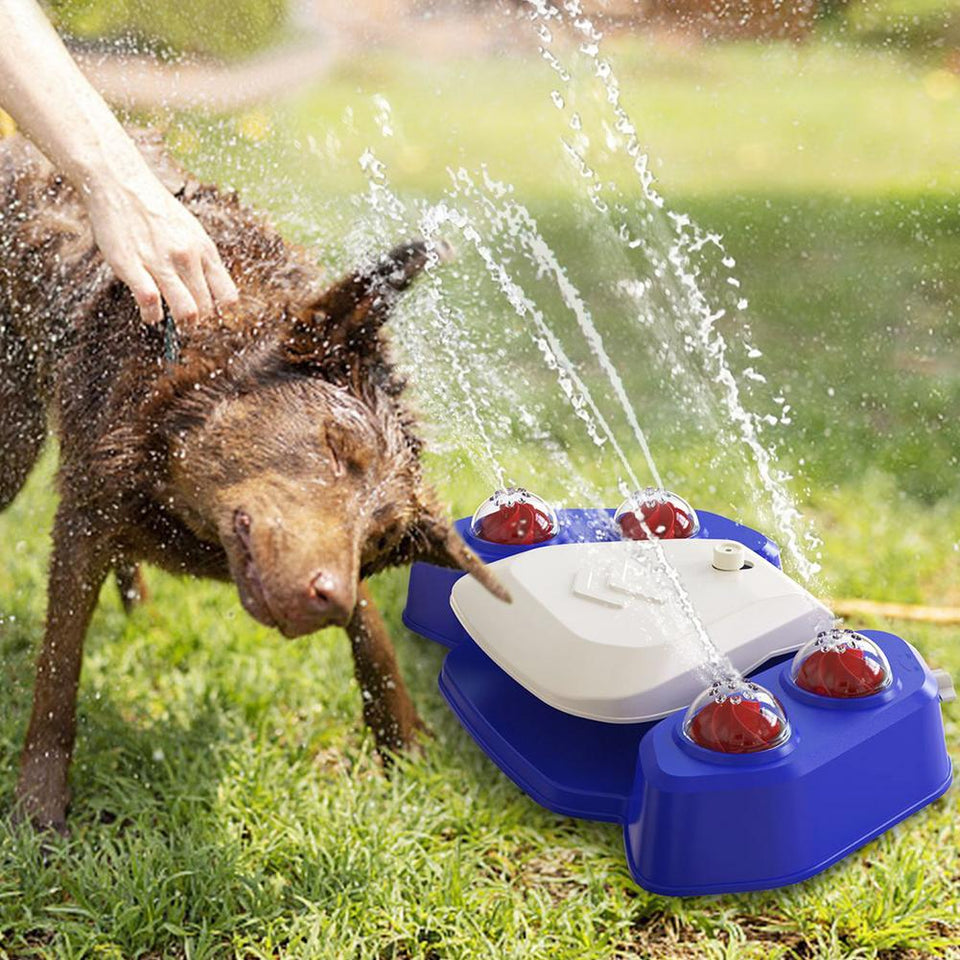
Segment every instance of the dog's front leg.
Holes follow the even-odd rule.
[[[22,757],[17,792],[17,815],[31,820],[36,826],[65,832],[65,819],[69,796],[67,777],[76,731],[76,706],[84,637],[109,565],[109,558],[106,540],[83,515],[64,503],[59,508],[54,525],[52,558],[48,582],[47,620],[43,646],[38,660],[32,714]]]
[[[416,744],[417,732],[426,728],[420,719],[398,668],[394,648],[387,629],[365,584],[360,583],[357,606],[346,629],[351,643],[356,678],[362,694],[364,720],[373,733],[378,751],[385,759],[392,753]]]

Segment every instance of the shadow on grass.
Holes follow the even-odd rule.
[[[199,957],[252,915],[274,917],[289,907],[244,859],[245,829],[222,808],[223,780],[232,775],[231,748],[245,731],[233,721],[214,690],[192,705],[188,720],[150,717],[130,711],[123,698],[102,690],[80,698],[78,745],[70,777],[73,795],[67,840],[11,824],[17,760],[30,711],[35,640],[42,632],[42,622],[18,619],[4,625],[0,654],[10,685],[6,685],[0,735],[0,957],[11,948],[16,956],[53,949],[57,955],[81,954],[92,944],[125,957],[165,943],[178,942]],[[128,678],[119,677],[117,690]]]

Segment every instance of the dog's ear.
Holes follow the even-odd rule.
[[[476,579],[497,598],[508,603],[513,602],[510,594],[494,574],[466,544],[449,521],[433,509],[429,509],[416,525],[415,559],[445,567],[462,569]]]
[[[354,365],[380,353],[379,332],[399,294],[428,266],[446,258],[448,249],[444,244],[429,246],[423,240],[415,240],[397,247],[367,268],[361,268],[344,277],[305,305],[295,313],[284,341],[284,352],[289,362],[334,366],[338,364]]]

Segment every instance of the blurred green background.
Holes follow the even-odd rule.
[[[285,23],[288,5],[287,0],[232,0],[228,3],[211,0],[192,0],[188,3],[158,3],[147,0],[50,0],[47,6],[58,29],[69,37],[106,46],[119,42],[130,50],[155,52],[167,57],[190,54],[229,59],[258,51],[276,41]]]
[[[956,792],[814,881],[776,893],[679,901],[646,895],[626,875],[617,828],[562,819],[537,808],[490,765],[448,712],[434,687],[442,652],[401,628],[405,572],[380,577],[375,585],[416,701],[437,737],[386,781],[372,757],[344,639],[337,631],[286,644],[242,615],[232,587],[178,581],[149,571],[153,600],[127,621],[107,590],[89,638],[74,786],[73,839],[41,857],[35,837],[0,826],[0,956],[709,957],[873,957],[901,960],[960,952],[960,834]],[[763,412],[790,405],[789,421],[764,428],[787,485],[823,542],[815,591],[830,597],[960,607],[960,4],[938,0],[833,3],[734,23],[702,5],[609,3],[588,5],[608,35],[603,44],[667,205],[721,235],[741,286],[732,292],[719,256],[698,260],[699,282],[714,303],[750,302],[720,321],[748,408]],[[207,110],[163,105],[164,73],[132,115],[163,127],[177,156],[203,176],[236,187],[334,272],[422,223],[432,203],[459,204],[564,339],[643,479],[645,467],[555,288],[529,261],[497,213],[510,200],[523,204],[590,308],[620,369],[665,479],[697,504],[768,524],[770,508],[740,447],[715,438],[724,426],[708,371],[679,346],[680,373],[672,378],[662,350],[671,324],[636,325],[618,284],[648,275],[641,257],[614,243],[559,146],[575,109],[589,128],[605,193],[644,213],[635,177],[607,143],[603,90],[559,30],[553,50],[578,66],[564,86],[539,56],[523,3],[333,2],[208,4],[54,3],[60,26],[98,50],[153,51],[178,69],[198,56],[214,91]],[[609,455],[590,444],[471,245],[456,237],[462,258],[443,273],[443,303],[460,325],[451,342],[483,348],[471,376],[490,378],[490,435],[510,474],[557,501],[575,502],[568,481],[577,472],[604,491],[615,490]],[[7,811],[29,705],[33,652],[42,630],[53,456],[0,523],[0,658],[10,678],[0,722],[0,810]],[[462,395],[432,381],[451,356],[420,292],[402,306],[395,328],[428,429],[431,470],[457,516],[471,512],[493,482],[461,417]],[[312,37],[330,55],[325,71],[266,101],[219,106],[216,91],[248,83],[246,56],[281,64]],[[932,664],[960,672],[960,627],[858,616],[849,623],[890,629],[912,640]],[[513,185],[495,204],[489,188],[466,192],[452,170]],[[536,430],[500,416],[519,396],[528,397]],[[959,756],[957,704],[944,707],[950,751]],[[754,365],[766,384],[744,375]]]

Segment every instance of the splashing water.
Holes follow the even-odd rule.
[[[353,198],[351,215],[313,208],[289,188],[281,201],[271,187],[271,205],[297,211],[283,217],[319,247],[339,247],[350,262],[412,235],[453,242],[459,257],[453,265],[431,264],[423,280],[402,301],[393,325],[402,363],[436,436],[432,439],[433,467],[458,480],[480,473],[484,489],[520,484],[573,505],[601,508],[650,483],[684,489],[685,474],[738,509],[737,499],[777,532],[792,566],[807,579],[818,570],[806,551],[817,543],[803,525],[763,429],[790,421],[784,397],[777,415],[748,410],[754,384],[765,384],[747,325],[738,319],[734,341],[720,330],[749,306],[719,234],[701,230],[687,216],[666,210],[609,61],[601,55],[601,36],[575,1],[556,6],[538,0],[526,0],[528,19],[538,38],[540,53],[556,83],[547,103],[565,117],[567,131],[557,145],[577,188],[570,212],[577,216],[587,263],[602,262],[602,277],[584,276],[580,259],[561,255],[511,185],[485,169],[449,168],[449,184],[432,203],[394,191],[375,136],[350,161],[335,128],[326,128],[322,140],[308,138],[308,149],[326,161],[354,162],[367,186]],[[648,554],[671,586],[671,630],[709,678],[736,673],[712,643],[677,575],[656,545]],[[372,123],[383,144],[406,146],[403,130],[387,98],[377,93],[371,100]],[[638,191],[627,195],[608,168],[626,163]],[[712,256],[720,261],[723,295],[705,293]],[[343,113],[344,140],[359,122],[364,106],[357,102]],[[554,32],[572,30],[580,45],[554,49]],[[669,473],[657,468],[653,448],[672,453]]]
[[[520,244],[533,265],[541,272],[550,274],[554,279],[564,304],[574,314],[578,326],[613,389],[656,486],[662,488],[663,482],[653,457],[646,435],[639,422],[622,380],[606,349],[602,338],[594,323],[588,307],[540,232],[535,220],[523,205],[508,199],[499,207],[488,202],[493,227],[499,232],[505,231]],[[611,433],[610,440],[625,465],[635,490],[640,485]],[[468,173],[461,169],[455,178],[461,183],[473,189],[474,185]],[[497,182],[492,184],[503,196],[506,192],[505,185]],[[485,177],[488,187],[492,182]]]
[[[606,418],[543,313],[510,274],[504,261],[497,258],[472,217],[461,209],[447,202],[420,206],[416,219],[417,232],[436,245],[452,228],[471,245],[522,324],[532,326],[531,334],[547,367],[556,373],[559,389],[596,447],[602,448],[609,443],[632,485],[622,490],[638,489],[640,482]],[[534,265],[552,276],[600,367],[611,383],[656,483],[662,483],[648,444],[622,382],[578,290],[571,283],[528,212],[515,203],[491,203],[491,192],[480,192],[466,170],[453,173],[454,188],[450,195],[480,197],[495,238],[506,225],[510,237],[520,238]],[[660,543],[641,519],[649,541],[631,546],[636,564],[644,569],[650,580],[665,583],[669,600],[658,613],[665,631],[674,638],[677,647],[706,679],[739,676],[731,662],[714,645],[673,565],[667,559]],[[441,395],[449,409],[452,383],[461,389],[462,419],[475,429],[482,450],[502,487],[505,471],[494,452],[491,436],[479,411],[477,395],[468,385],[468,371],[458,351],[467,350],[466,356],[476,356],[467,340],[455,334],[456,327],[445,304],[442,274],[431,268],[427,272],[427,318],[455,377],[440,379],[430,392]],[[369,209],[381,219],[378,229],[407,225],[403,202],[389,186],[386,167],[368,147],[359,161],[367,176]],[[596,509],[607,524],[613,522],[601,511],[605,501],[601,489],[579,482],[580,502]],[[422,356],[415,339],[423,337],[424,312],[420,308],[415,327],[401,326],[401,342]],[[505,184],[488,181],[487,186],[503,197],[509,191]],[[385,105],[381,97],[377,107],[382,111]]]
[[[752,457],[760,482],[770,501],[769,519],[802,577],[809,579],[819,571],[819,565],[809,559],[806,549],[820,545],[811,532],[799,530],[802,517],[784,484],[788,477],[774,469],[772,451],[761,441],[761,423],[776,423],[778,418],[760,417],[745,408],[738,383],[727,360],[728,343],[716,325],[727,313],[723,308],[713,308],[698,282],[693,257],[709,244],[719,249],[724,267],[735,267],[735,260],[726,253],[720,235],[704,232],[686,215],[667,211],[675,233],[664,255],[644,236],[634,231],[628,221],[627,210],[619,196],[613,207],[622,217],[616,225],[618,235],[630,249],[642,248],[663,284],[668,284],[675,307],[672,318],[677,328],[691,334],[691,345],[704,361],[704,369],[721,388],[721,399],[727,416]],[[635,125],[622,104],[619,84],[610,62],[601,56],[602,34],[583,12],[579,0],[565,0],[561,7],[539,0],[525,0],[531,9],[531,21],[537,25],[541,55],[566,85],[571,84],[571,72],[550,49],[554,37],[548,24],[569,25],[581,39],[578,53],[587,59],[603,90],[617,136],[606,136],[605,147],[622,152],[630,161],[643,198],[650,209],[665,210],[664,198],[656,191],[648,157],[641,147]],[[616,192],[602,182],[587,161],[588,138],[581,133],[574,142],[564,140],[564,148],[588,184],[587,193],[597,212],[607,215],[612,208],[602,195]],[[581,132],[583,124],[579,113],[570,116],[570,129]],[[552,98],[557,109],[566,109],[566,102],[560,94]],[[642,223],[649,227],[656,223],[649,208]],[[741,281],[729,275],[726,282],[738,291]],[[788,423],[789,407],[784,404],[780,422]],[[739,296],[736,310],[745,310],[749,302]],[[760,357],[758,350],[748,346],[749,357]]]

